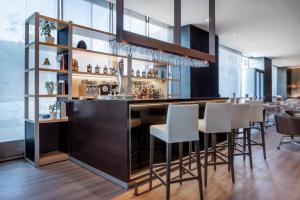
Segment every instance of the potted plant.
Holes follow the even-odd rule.
[[[54,37],[51,36],[51,31],[55,30],[56,28],[55,23],[52,21],[47,20],[43,20],[41,24],[41,28],[40,32],[41,36],[44,36],[45,37],[45,41],[48,43],[52,43],[53,45],[54,41]]]
[[[50,118],[52,119],[56,119],[57,118],[56,103],[52,104],[49,105]]]
[[[45,84],[45,86],[47,90],[48,95],[52,95],[55,87],[55,83],[52,81],[46,81]]]

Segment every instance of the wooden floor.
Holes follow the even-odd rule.
[[[227,170],[227,166],[218,166],[216,173],[211,167],[209,171],[208,182],[208,186],[205,190],[204,198],[207,200],[276,200],[300,200],[300,146],[289,145],[283,145],[280,151],[276,149],[280,136],[274,129],[266,129],[267,155],[267,160],[264,161],[261,147],[254,147],[253,151],[254,169],[250,170],[248,162],[244,163],[242,157],[237,157],[235,160],[235,165],[236,183],[233,185],[231,181],[231,177]],[[184,199],[199,199],[198,186],[196,181],[187,182],[180,186],[179,184],[173,184],[171,187],[171,198],[175,200]],[[138,197],[133,196],[133,192],[129,191],[121,195],[117,196],[114,200],[132,199],[137,200],[143,199],[148,200],[161,199],[165,199],[165,187],[161,186]],[[144,188],[145,189],[149,188],[147,184]]]
[[[55,199],[60,200],[79,199],[87,200],[92,199],[113,199],[117,200],[130,199],[146,199],[153,200],[165,198],[165,188],[162,186],[137,197],[133,196],[133,190],[126,191],[104,179],[85,170],[68,161],[47,166],[37,169],[30,164],[23,160],[17,160],[0,164],[0,200],[13,199],[20,200],[24,199],[33,200]],[[230,175],[225,166],[218,166],[216,173],[210,168],[209,173],[208,186],[205,190],[205,200],[221,199],[254,200],[300,200],[300,147],[292,145],[285,145],[278,151],[276,147],[281,136],[273,131],[275,129],[267,129],[267,160],[265,161],[260,147],[254,147],[254,170],[250,170],[248,162],[243,163],[242,158],[235,158],[236,184],[232,185]],[[181,187],[178,183],[171,186],[171,195],[172,199],[199,199],[197,185],[196,181],[184,183]],[[145,185],[144,189],[149,186]]]
[[[0,200],[54,200],[52,199],[61,200],[88,200],[111,199],[112,197],[124,192],[124,190],[110,182],[94,174],[87,171],[68,161],[42,167],[38,169],[24,160],[17,160],[15,161],[7,162],[0,165]]]

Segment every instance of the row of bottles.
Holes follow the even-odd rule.
[[[162,89],[157,86],[151,83],[144,83],[141,82],[137,83],[133,83],[132,86],[132,95],[136,97],[134,98],[141,99],[152,99],[161,98],[162,96]]]
[[[90,64],[89,63],[86,67],[86,72],[90,73],[101,74],[113,75],[117,75],[118,73],[117,67],[114,66],[110,67],[105,66],[103,67],[97,65],[94,67]],[[136,71],[132,70],[131,75],[131,76],[135,77],[152,78],[163,78],[163,72],[162,72],[157,69],[154,69],[152,68],[147,71],[146,70],[140,71],[138,68]],[[72,62],[72,70],[74,71],[78,71],[78,61],[75,59],[73,59]]]

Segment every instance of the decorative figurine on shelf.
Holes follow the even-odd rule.
[[[136,72],[136,77],[140,77],[140,73],[139,68]]]
[[[92,67],[89,63],[87,67],[87,72],[90,73],[92,73]]]
[[[51,31],[55,30],[56,28],[55,23],[53,21],[45,20],[41,20],[40,23],[41,28],[40,29],[40,35],[45,37],[45,41],[46,43],[50,43],[53,44],[55,39],[51,35]]]
[[[62,54],[58,54],[56,57],[57,66],[60,66],[60,70],[61,68],[62,67],[64,63],[63,64],[64,60],[64,55]]]
[[[100,69],[102,68],[97,65],[95,68],[95,72],[96,74],[100,74]]]
[[[77,48],[83,49],[87,49],[87,46],[85,42],[86,41],[80,40],[77,45]]]
[[[49,107],[50,116],[52,119],[56,119],[57,117],[57,110],[56,103],[52,104],[50,104]]]
[[[45,58],[43,65],[46,66],[50,66],[51,64],[48,58]]]
[[[142,77],[146,77],[146,72],[144,70],[142,73]]]
[[[53,95],[54,90],[55,86],[55,83],[52,81],[46,81],[45,83],[45,87],[47,90],[48,95]]]
[[[76,59],[72,59],[72,71],[73,71],[77,72],[78,70],[78,61]]]
[[[107,74],[108,72],[108,68],[105,66],[103,69],[103,74]]]

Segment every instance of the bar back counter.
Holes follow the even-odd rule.
[[[217,102],[224,102],[228,99],[218,98],[203,98],[199,99],[169,99],[147,100],[73,100],[70,104],[70,145],[69,150],[70,160],[84,167],[89,170],[106,178],[126,188],[131,186],[137,180],[147,175],[149,163],[149,133],[150,125],[165,123],[166,119],[168,105],[173,103],[178,104],[199,104],[199,118],[203,118],[205,105],[208,101]],[[165,144],[155,140],[156,145],[155,152],[155,162],[163,162],[165,158]],[[177,159],[178,153],[174,145],[174,154],[171,159]],[[188,143],[184,147],[184,155],[188,155]],[[225,137],[221,136],[218,140],[224,140]],[[203,140],[199,142],[203,146]]]

